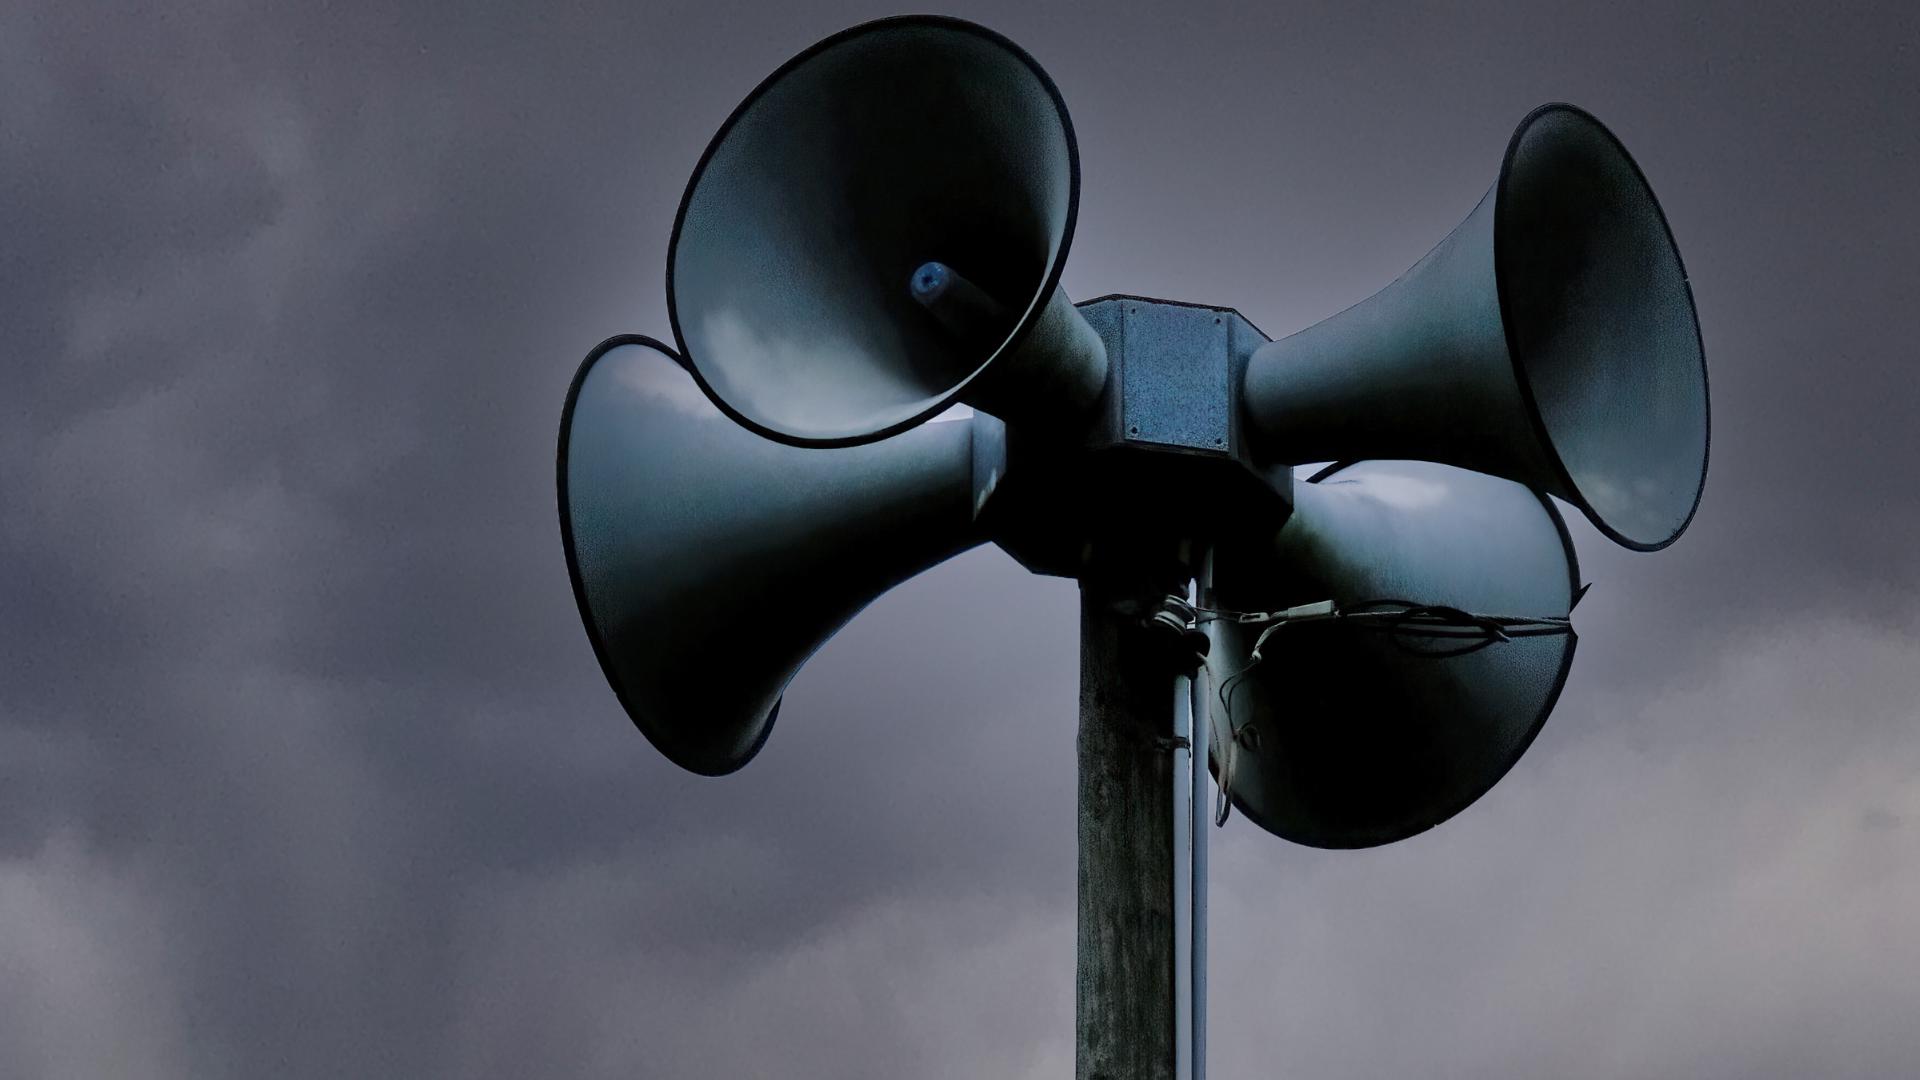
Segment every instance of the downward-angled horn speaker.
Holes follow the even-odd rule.
[[[808,451],[759,439],[712,408],[668,349],[648,338],[623,335],[600,345],[584,361],[566,399],[558,451],[559,512],[568,567],[581,615],[604,673],[636,727],[670,760],[696,773],[719,775],[738,769],[758,751],[771,729],[785,686],[803,663],[844,623],[889,587],[981,541],[972,517],[972,443],[969,422],[934,422],[877,446]]]
[[[1398,281],[1349,310],[1258,350],[1247,365],[1246,415],[1261,451],[1284,463],[1363,458],[1414,458],[1444,462],[1506,477],[1569,500],[1612,540],[1640,551],[1665,547],[1685,529],[1697,505],[1705,477],[1709,431],[1706,371],[1690,286],[1667,223],[1642,173],[1615,137],[1588,113],[1558,103],[1529,114],[1512,137],[1498,179],[1472,215]]]
[[[866,24],[826,39],[791,60],[757,87],[726,121],[699,162],[683,198],[669,251],[668,299],[674,334],[703,390],[730,416],[765,436],[797,445],[832,446],[873,441],[912,426],[961,399],[1009,422],[1031,414],[1058,421],[1085,411],[1101,393],[1107,369],[1104,346],[1058,287],[1076,216],[1079,174],[1074,134],[1060,93],[1038,64],[1012,42],[976,24],[916,15]]]
[[[1318,847],[1353,848],[1388,843],[1428,829],[1462,810],[1500,779],[1528,747],[1560,694],[1576,642],[1565,620],[1575,597],[1576,563],[1563,523],[1548,499],[1509,481],[1425,461],[1351,464],[1296,486],[1296,508],[1272,547],[1218,560],[1213,593],[1221,607],[1269,612],[1333,601],[1332,607],[1284,624],[1223,620],[1207,623],[1214,683],[1212,756],[1224,790],[1245,816],[1283,838]]]

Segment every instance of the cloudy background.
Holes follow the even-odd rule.
[[[794,682],[776,737],[747,771],[716,781],[677,772],[632,730],[601,679],[571,602],[553,510],[552,453],[562,395],[582,353],[611,332],[665,333],[663,251],[682,184],[713,129],[760,76],[820,36],[890,10],[867,4],[102,4],[0,0],[0,1075],[11,1077],[1062,1077],[1072,1075],[1076,595],[1070,582],[1030,577],[989,547],[883,597]],[[1910,5],[1483,5],[1455,10],[1292,3],[1083,10],[962,5],[1036,54],[1073,108],[1086,180],[1069,293],[1138,292],[1230,304],[1277,337],[1371,294],[1455,225],[1490,183],[1511,126],[1541,100],[1582,103],[1620,133],[1659,191],[1692,273],[1713,376],[1715,458],[1693,530],[1665,554],[1629,555],[1575,523],[1588,580],[1579,661],[1552,723],[1505,783],[1441,829],[1381,850],[1323,853],[1281,843],[1237,818],[1215,838],[1212,1064],[1217,1077],[1897,1077],[1920,1057],[1920,437],[1920,122],[1920,17]]]

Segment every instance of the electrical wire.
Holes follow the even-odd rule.
[[[1385,633],[1396,648],[1407,655],[1430,659],[1447,659],[1468,655],[1495,644],[1527,637],[1564,635],[1573,632],[1567,616],[1517,616],[1470,612],[1448,605],[1424,604],[1397,598],[1375,598],[1343,607],[1331,600],[1274,611],[1245,612],[1196,607],[1194,623],[1228,620],[1247,626],[1264,626],[1250,651],[1247,664],[1224,679],[1216,679],[1211,659],[1201,662],[1226,722],[1215,825],[1223,825],[1228,813],[1233,764],[1240,748],[1257,752],[1259,732],[1255,722],[1234,725],[1234,697],[1246,678],[1264,659],[1263,648],[1276,633],[1285,627],[1331,622],[1363,631]],[[1448,648],[1420,648],[1409,642],[1424,641],[1465,641],[1464,645]],[[1213,731],[1212,715],[1208,716],[1209,732]]]

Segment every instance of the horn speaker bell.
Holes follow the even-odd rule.
[[[1277,628],[1254,665],[1249,658],[1263,626],[1227,620],[1206,622],[1214,679],[1212,759],[1224,790],[1247,817],[1282,838],[1319,848],[1355,848],[1389,843],[1431,828],[1465,808],[1502,778],[1530,744],[1561,692],[1576,644],[1571,631],[1498,640],[1423,637],[1356,620],[1328,619]],[[1270,548],[1217,555],[1213,596],[1226,609],[1271,611],[1333,599],[1343,611],[1365,611],[1380,603],[1447,606],[1476,614],[1564,620],[1574,599],[1578,567],[1564,524],[1548,499],[1509,481],[1429,462],[1395,461],[1340,466],[1296,487],[1294,512]]]
[[[673,332],[699,384],[723,411],[759,434],[798,446],[842,446],[884,439],[962,400],[1010,422],[1028,416],[1058,422],[1087,411],[1107,379],[1104,346],[1058,287],[1077,213],[1079,170],[1072,125],[1058,89],[1031,56],[993,31],[956,19],[911,15],[857,26],[805,50],[761,83],[728,118],[700,160],[683,197],[670,244],[667,289]]]
[[[1706,370],[1692,292],[1670,229],[1642,173],[1615,137],[1592,116],[1570,105],[1551,104],[1532,112],[1513,134],[1496,183],[1466,220],[1395,283],[1345,312],[1259,349],[1249,361],[1244,383],[1246,414],[1261,452],[1284,463],[1399,457],[1443,462],[1514,480],[1573,502],[1607,537],[1630,548],[1653,551],[1674,541],[1690,522],[1703,488],[1710,435]]]
[[[634,724],[671,761],[698,774],[717,775],[737,770],[758,752],[771,730],[786,685],[808,658],[857,612],[892,586],[982,541],[973,519],[973,426],[965,421],[930,423],[879,445],[836,450],[804,450],[764,440],[725,417],[702,396],[670,350],[649,338],[621,335],[593,349],[575,377],[563,411],[557,466],[560,523],[573,594],[602,670]]]

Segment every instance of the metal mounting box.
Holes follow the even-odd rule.
[[[1240,388],[1249,354],[1269,339],[1231,308],[1125,296],[1108,296],[1076,305],[1106,347],[1109,373],[1102,395],[1082,427],[1043,432],[1006,428],[991,417],[976,418],[976,443],[1004,451],[1004,470],[980,471],[976,502],[994,540],[1032,572],[1078,577],[1096,539],[1175,534],[1198,541],[1243,541],[1279,527],[1290,511],[1291,470],[1252,460],[1241,432]]]

